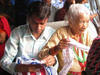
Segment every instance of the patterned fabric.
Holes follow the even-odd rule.
[[[72,42],[69,42],[70,44],[69,47],[68,47],[62,51],[63,59],[64,60],[64,66],[61,71],[59,72],[59,75],[66,75],[68,73],[69,74],[69,72],[68,72],[70,68],[73,66],[73,63],[75,63],[74,65],[74,69],[73,70],[75,69],[75,67],[77,67],[77,66],[75,66],[76,64],[75,61],[74,61],[75,59],[74,58],[76,58],[78,60],[81,67],[81,70],[84,70],[85,66],[84,64],[85,64],[85,62],[87,60],[83,61],[84,60],[84,58],[80,58],[80,57],[79,58],[81,59],[79,60],[76,55],[73,49],[75,47],[78,48],[78,49],[80,53],[79,53],[79,56],[81,54],[82,51],[87,51],[88,52],[89,49],[90,49],[88,46],[86,46],[74,40],[74,39],[69,38],[70,41],[72,41]],[[70,74],[72,73],[72,75],[74,74],[71,72]],[[75,74],[77,74],[76,72]],[[86,59],[86,56],[85,59]],[[66,59],[67,58],[67,60]],[[84,62],[82,63],[82,62]],[[68,67],[66,68],[66,67]],[[83,60],[82,60],[83,59]],[[80,61],[81,60],[81,61]],[[83,65],[84,65],[84,66]],[[80,73],[79,74],[80,74]]]
[[[86,70],[84,71],[89,72],[91,72],[92,75],[99,75],[100,73],[100,35],[96,38],[94,39],[96,40],[94,40],[89,52],[87,59]]]
[[[15,58],[22,56],[25,56],[27,58],[33,58],[38,59],[38,54],[41,50],[43,46],[47,43],[49,39],[54,32],[55,30],[50,27],[45,27],[45,29],[39,38],[37,39],[33,36],[30,30],[29,25],[24,25],[20,26],[16,28],[12,31],[11,35],[6,44],[5,49],[5,53],[3,57],[0,62],[1,62],[2,66],[3,69],[4,67],[4,69],[12,74],[16,71],[14,69],[16,64],[17,63],[13,62]]]
[[[22,56],[23,57],[18,57],[16,61],[17,64],[42,64],[40,65],[44,67],[42,69],[41,68],[39,72],[21,72],[23,73],[19,72],[16,74],[18,75],[53,75],[52,72],[51,68],[52,69],[53,68],[47,67],[44,65],[43,64],[43,62],[36,59],[28,59]]]
[[[66,75],[81,75],[81,72],[71,72],[71,71]]]

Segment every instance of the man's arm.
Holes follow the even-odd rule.
[[[15,69],[16,72],[35,72],[39,71],[39,69],[43,68],[43,66],[39,64],[16,64]]]

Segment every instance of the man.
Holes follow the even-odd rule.
[[[27,19],[28,23],[27,25],[23,25],[18,27],[13,30],[11,35],[9,39],[6,44],[5,51],[5,53],[1,61],[1,64],[2,68],[9,72],[9,73],[14,74],[16,72],[38,72],[36,71],[42,67],[40,64],[38,68],[37,69],[37,65],[27,64],[28,65],[22,64],[17,64],[13,61],[18,57],[20,57],[24,56],[26,58],[31,59],[35,58],[33,59],[38,59],[37,55],[42,48],[47,42],[51,36],[54,32],[55,30],[49,27],[46,27],[46,24],[48,20],[48,18],[50,15],[50,6],[48,6],[48,4],[44,2],[38,1],[34,1],[36,2],[31,2],[28,7]],[[55,58],[51,55],[43,59],[45,62],[44,64],[48,65],[46,66],[51,66],[55,64]]]
[[[14,14],[15,18],[14,16],[15,22],[15,26],[13,27],[16,27],[20,25],[26,24],[26,20],[27,8],[28,4],[29,4],[34,1],[43,1],[41,0],[12,0],[14,1],[10,0],[12,5],[13,5],[15,13],[14,11],[15,16]]]

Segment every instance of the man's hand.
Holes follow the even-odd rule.
[[[46,66],[53,66],[55,64],[56,60],[54,56],[50,55],[46,57],[42,60],[45,61]]]

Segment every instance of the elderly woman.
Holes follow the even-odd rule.
[[[89,48],[93,40],[97,35],[97,33],[94,33],[90,31],[94,29],[89,30],[91,29],[89,27],[88,23],[89,25],[90,13],[89,11],[84,5],[80,4],[72,4],[69,9],[66,17],[68,17],[68,26],[65,26],[58,29],[54,34],[46,45],[43,49],[39,54],[39,56],[41,59],[48,55],[49,54],[53,55],[57,54],[59,64],[59,68],[58,69],[59,75],[68,75],[66,74],[75,75],[81,75],[81,72],[85,69],[86,59],[88,51],[82,49],[76,46],[75,45],[77,43],[82,44],[80,45],[85,45],[86,47],[89,46]],[[64,50],[65,51],[65,55],[64,52]],[[66,50],[64,49],[68,49]],[[74,43],[74,46],[73,44]]]

